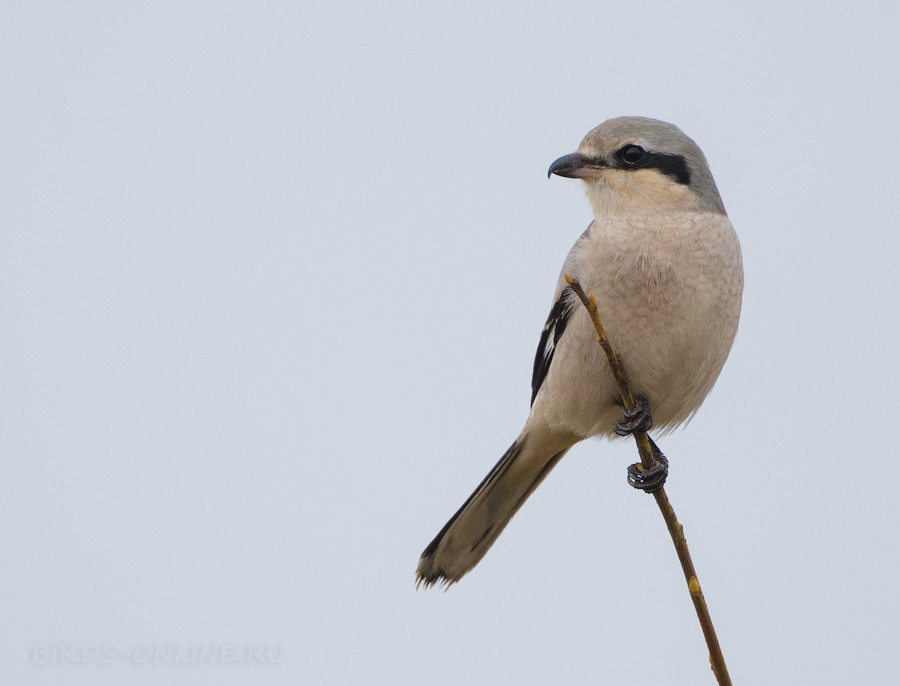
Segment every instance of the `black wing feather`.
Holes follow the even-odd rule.
[[[541,335],[535,358],[532,381],[532,393],[531,404],[533,404],[540,388],[550,368],[556,347],[566,327],[572,312],[574,303],[571,298],[572,292],[570,288],[566,286],[561,293],[559,298],[552,308]]]

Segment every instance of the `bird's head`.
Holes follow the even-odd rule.
[[[586,183],[588,196],[597,216],[623,213],[681,211],[704,211],[726,213],[705,157],[695,142],[672,124],[644,117],[620,117],[606,121],[587,134],[575,152],[559,158],[551,166],[547,174],[581,179]]]

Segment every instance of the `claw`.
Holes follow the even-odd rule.
[[[635,397],[635,407],[631,410],[627,410],[623,411],[623,418],[616,422],[614,429],[615,433],[620,436],[625,437],[635,432],[647,432],[653,427],[653,420],[650,411],[648,400],[642,396]]]
[[[668,460],[651,439],[651,447],[655,461],[653,467],[649,469],[644,469],[643,465],[639,463],[630,465],[627,469],[627,477],[629,485],[636,489],[649,493],[654,493],[662,489],[666,481],[668,470]]]

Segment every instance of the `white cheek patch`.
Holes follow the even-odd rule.
[[[691,191],[683,184],[679,183],[669,176],[655,169],[640,169],[633,171],[616,170],[614,181],[619,192],[626,192],[633,197],[640,195],[655,197],[667,196],[673,199],[680,199],[691,195]]]
[[[588,184],[588,195],[594,207],[602,212],[664,210],[685,210],[694,209],[697,204],[697,198],[687,186],[678,182],[669,176],[654,169],[625,170],[607,169],[596,181]]]

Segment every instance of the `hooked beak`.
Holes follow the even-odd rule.
[[[577,152],[561,157],[553,162],[548,171],[548,178],[554,174],[562,177],[571,178],[584,178],[594,176],[601,170],[609,167],[601,157],[591,157]]]

